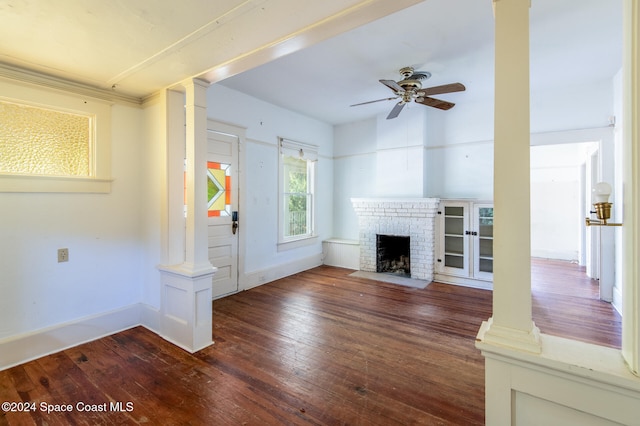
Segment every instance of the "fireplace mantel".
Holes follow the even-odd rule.
[[[436,198],[351,198],[352,204],[359,220],[360,266],[361,271],[376,272],[376,238],[377,234],[404,236],[410,236],[411,278],[429,281],[433,280],[435,249],[435,219],[440,199]]]

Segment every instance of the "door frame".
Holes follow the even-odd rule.
[[[207,129],[215,132],[227,134],[238,138],[238,145],[237,192],[239,223],[240,232],[238,233],[237,266],[236,272],[238,285],[237,292],[246,290],[246,284],[242,273],[245,269],[245,252],[246,248],[245,241],[245,237],[246,233],[241,231],[246,227],[246,217],[242,213],[247,211],[243,195],[244,188],[246,188],[246,174],[242,172],[245,168],[246,159],[244,154],[246,143],[246,128],[241,126],[219,121],[212,119],[207,119]]]
[[[613,173],[615,167],[614,146],[615,127],[604,127],[587,129],[531,134],[531,146],[549,145],[586,142],[594,144],[594,148],[586,155],[582,184],[582,197],[585,207],[584,215],[580,215],[578,219],[582,225],[581,235],[584,239],[581,243],[584,250],[585,267],[587,275],[591,278],[598,279],[600,288],[600,299],[607,301],[611,301],[615,276],[614,271],[615,258],[612,250],[602,250],[601,245],[598,241],[602,239],[609,245],[613,245],[613,233],[605,231],[601,236],[601,227],[585,227],[584,218],[589,216],[589,212],[592,208],[591,201],[591,186],[597,182],[604,181],[614,184]]]

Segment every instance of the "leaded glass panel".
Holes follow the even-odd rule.
[[[207,162],[208,205],[208,217],[231,216],[232,194],[231,187],[231,165],[229,164],[214,162]]]
[[[91,176],[91,164],[92,120],[91,116],[60,111],[4,101],[0,101],[0,173],[54,176]]]

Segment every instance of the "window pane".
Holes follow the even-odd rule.
[[[464,232],[464,222],[462,218],[454,217],[445,217],[445,234],[462,235]]]
[[[284,192],[289,193],[308,193],[307,172],[307,161],[302,159],[286,156],[285,155],[284,168]]]
[[[286,237],[304,235],[309,233],[308,222],[308,208],[310,195],[306,194],[285,194],[285,204],[284,208],[285,212],[284,219],[284,226],[285,230],[284,234]]]
[[[208,217],[231,216],[232,193],[231,188],[231,168],[230,164],[211,162],[207,162],[208,206]]]
[[[464,207],[452,206],[445,206],[445,216],[460,216],[460,217],[464,216]]]
[[[25,174],[57,176],[90,176],[91,117],[8,102],[0,101],[0,173]]]

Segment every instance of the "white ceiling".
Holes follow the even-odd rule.
[[[351,104],[384,98],[393,95],[378,79],[399,79],[398,69],[409,64],[434,75],[422,85],[426,87],[461,81],[467,88],[466,92],[435,96],[457,103],[493,95],[493,21],[491,0],[325,0],[321,2],[303,0],[182,0],[177,8],[174,1],[142,0],[5,0],[0,3],[0,66],[30,70],[97,88],[110,89],[134,98],[141,98],[183,79],[200,75],[214,82],[237,71],[224,69],[235,58],[243,58],[257,46],[262,46],[262,56],[253,63],[265,63],[284,49],[297,50],[288,45],[301,28],[311,28],[321,18],[338,17],[328,33],[346,32],[224,80],[220,84],[333,124],[363,119],[391,109],[392,101],[350,108]],[[622,0],[531,0],[531,90],[551,90],[609,79],[621,68]],[[308,37],[302,44],[310,44],[326,36],[326,30],[323,36]],[[379,19],[393,10],[401,10]]]
[[[461,82],[468,88],[465,92],[435,96],[455,103],[471,101],[477,97],[493,97],[493,21],[491,0],[429,0],[359,28],[226,80],[221,84],[270,102],[334,124],[364,119],[378,113],[390,111],[395,101],[383,102],[350,108],[351,104],[390,97],[394,94],[380,83],[379,79],[399,79],[398,68],[409,65],[432,73],[432,77],[422,84],[424,88],[453,82]],[[618,0],[532,0],[531,15],[531,90],[556,90],[563,87],[586,84],[611,78],[621,67],[622,21],[622,2]]]

